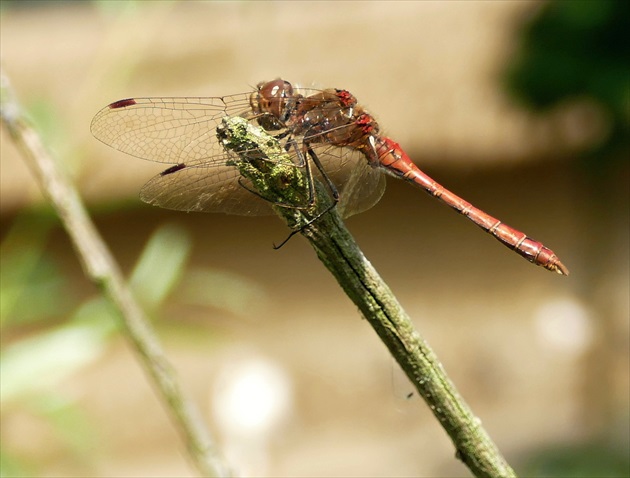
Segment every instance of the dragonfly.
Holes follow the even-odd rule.
[[[225,149],[216,133],[223,118],[239,116],[278,139],[297,167],[308,167],[329,186],[334,205],[344,218],[364,211],[375,205],[384,194],[386,173],[402,179],[420,188],[466,217],[486,232],[530,262],[562,275],[568,275],[569,271],[551,249],[472,205],[434,180],[416,166],[400,145],[380,132],[379,124],[348,90],[331,88],[321,90],[295,87],[289,81],[278,79],[260,83],[249,92],[221,97],[163,97],[131,98],[115,101],[98,112],[91,123],[91,131],[98,140],[120,151],[136,157],[172,165],[143,185],[139,198],[150,204],[174,210],[224,213],[242,215],[273,215],[273,200],[256,195],[244,182],[237,167],[230,160],[233,153]]]

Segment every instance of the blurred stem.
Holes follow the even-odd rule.
[[[103,292],[119,313],[123,331],[138,354],[141,362],[182,434],[190,457],[200,473],[206,476],[225,476],[229,473],[221,461],[196,409],[183,395],[174,373],[145,314],[129,290],[118,267],[90,219],[77,191],[47,152],[38,135],[25,119],[12,90],[7,76],[3,70],[0,74],[1,99],[0,108],[1,120],[39,183],[41,189],[53,205],[73,243],[86,274]]]
[[[331,204],[330,196],[317,180],[315,186],[317,200],[314,206],[303,208],[277,206],[277,203],[307,206],[305,186],[307,179],[301,169],[297,168],[275,139],[241,118],[225,118],[218,132],[225,148],[236,152],[239,158],[231,161],[250,182],[260,195],[275,202],[274,209],[293,229],[299,228],[299,232],[310,242],[320,259],[334,276],[350,298],[358,307],[405,372],[454,443],[457,457],[478,477],[516,477],[515,473],[506,462],[489,436],[459,394],[432,350],[414,329],[411,321],[389,289],[362,253],[345,227],[337,211],[333,209],[312,223],[312,218]]]

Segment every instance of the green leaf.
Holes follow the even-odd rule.
[[[191,241],[189,235],[184,229],[174,225],[166,225],[157,230],[146,245],[132,273],[130,284],[138,299],[145,305],[151,308],[157,308],[171,291],[182,275],[184,266],[191,250]]]
[[[67,325],[45,333],[19,341],[6,347],[0,357],[0,365],[2,372],[2,386],[0,390],[0,402],[3,406],[7,403],[52,387],[60,381],[100,356],[104,349],[107,327],[94,323],[80,323]]]

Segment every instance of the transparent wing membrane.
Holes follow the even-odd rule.
[[[226,164],[230,157],[216,138],[216,127],[225,116],[240,116],[256,122],[256,116],[250,106],[250,92],[231,96],[200,98],[192,97],[170,98],[132,98],[115,102],[99,111],[92,121],[91,131],[100,141],[120,151],[142,159],[176,165],[180,165],[152,178],[141,190],[140,198],[147,203],[169,209],[186,211],[215,212],[242,215],[272,215],[271,203],[255,195],[239,184],[239,171],[234,167]],[[318,157],[326,173],[340,193],[339,211],[346,217],[371,208],[383,194],[386,179],[374,168],[370,167],[362,153],[347,147],[339,147],[329,143],[313,141],[308,144]],[[304,151],[309,138],[288,132],[280,142],[292,140]],[[286,147],[297,168],[303,161],[294,149]],[[317,95],[320,90],[301,90],[307,95]]]

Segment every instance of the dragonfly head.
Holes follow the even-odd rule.
[[[287,81],[280,79],[267,82],[262,82],[257,85],[257,91],[253,92],[250,98],[250,104],[253,111],[266,117],[261,123],[264,128],[268,130],[279,129],[283,128],[286,121],[295,107],[295,98],[292,85]]]

